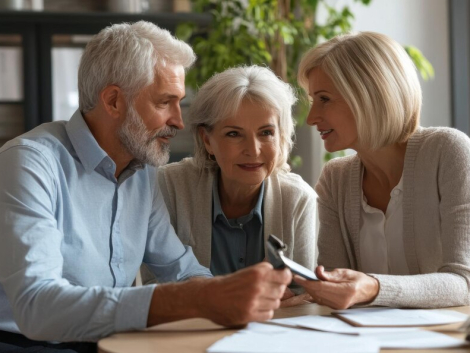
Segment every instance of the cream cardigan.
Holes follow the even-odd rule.
[[[158,183],[169,212],[171,222],[183,244],[190,245],[199,261],[203,266],[210,267],[211,255],[212,220],[212,184],[219,169],[198,168],[190,157],[182,161],[166,165],[158,169]],[[289,246],[285,254],[290,258],[308,268],[313,269],[315,264],[315,228],[316,192],[299,176],[292,173],[276,172],[266,179],[263,206],[263,227],[265,240],[271,233],[277,236]]]
[[[388,275],[372,275],[380,281],[380,292],[371,304],[396,307],[421,307],[425,308],[469,305],[470,257],[470,139],[464,134],[451,128],[420,128],[409,139],[406,150],[403,177],[403,237],[406,261],[411,275],[404,276]],[[319,252],[318,263],[329,269],[336,268],[348,268],[361,271],[359,233],[362,181],[360,177],[362,165],[360,159],[356,155],[333,160],[326,165],[315,188],[318,194],[320,225],[318,244]]]

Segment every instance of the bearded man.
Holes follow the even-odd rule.
[[[105,28],[87,45],[79,67],[79,109],[69,120],[44,124],[5,144],[0,151],[0,306],[0,349],[31,349],[37,345],[53,351],[66,348],[76,352],[96,351],[96,345],[63,342],[92,342],[116,332],[144,329],[148,326],[186,318],[203,317],[228,326],[270,319],[292,277],[288,271],[273,270],[270,264],[263,263],[228,276],[212,278],[211,273],[197,262],[190,247],[183,245],[173,231],[163,199],[156,182],[156,167],[167,162],[169,155],[169,139],[184,127],[179,104],[185,95],[184,72],[196,59],[191,47],[151,23],[141,21],[134,24],[120,24]],[[142,262],[157,277],[159,284],[140,287],[130,287]]]

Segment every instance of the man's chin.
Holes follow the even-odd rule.
[[[154,167],[159,167],[164,165],[168,163],[169,159],[169,153],[163,153],[165,154],[160,154],[151,158],[148,159],[145,163]]]

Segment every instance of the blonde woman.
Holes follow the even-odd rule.
[[[306,122],[318,130],[327,151],[333,152],[349,148],[356,150],[356,155],[333,160],[326,165],[316,187],[320,217],[319,252],[317,274],[324,281],[308,282],[297,276],[296,281],[306,288],[316,302],[335,308],[347,308],[355,304],[366,304],[396,307],[418,307],[425,308],[469,305],[470,259],[470,141],[465,134],[450,128],[420,128],[421,90],[415,68],[407,54],[397,42],[382,34],[365,32],[336,37],[309,51],[300,62],[298,81],[311,97],[313,103]]]

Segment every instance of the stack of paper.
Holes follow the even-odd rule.
[[[397,328],[381,328],[359,327],[352,326],[349,324],[337,318],[330,316],[307,315],[305,316],[271,320],[268,322],[279,324],[316,330],[321,331],[334,333],[355,335],[372,333],[372,334],[384,332],[386,333],[408,331],[415,331],[419,328],[405,328],[401,327]]]
[[[468,316],[458,312],[447,310],[434,310],[412,309],[375,308],[361,308],[357,309],[351,309],[332,312],[333,314],[350,323],[356,326],[383,327],[398,327],[396,326],[407,327],[442,325],[467,321],[466,320]]]
[[[220,340],[207,349],[207,353],[291,353],[304,352],[327,353],[378,353],[380,349],[378,342],[373,339],[354,336],[340,335],[306,330],[302,330],[266,324],[250,323],[247,328]]]
[[[334,312],[337,317],[316,316],[312,315],[272,320],[266,324],[252,323],[247,328],[232,335],[224,338],[208,348],[207,353],[280,353],[299,352],[334,353],[338,352],[347,353],[366,353],[379,352],[380,348],[389,349],[417,349],[450,348],[467,346],[468,342],[445,335],[445,334],[408,327],[415,326],[442,325],[465,321],[468,316],[457,312],[445,310],[405,310],[386,308],[362,308]],[[362,327],[352,326],[346,322],[353,323]],[[338,316],[347,321],[341,321]]]
[[[447,348],[460,347],[468,344],[465,341],[453,338],[444,334],[430,331],[421,330],[417,328],[399,327],[358,327],[352,326],[334,317],[308,315],[306,316],[272,320],[269,322],[273,323],[311,329],[319,331],[324,331],[352,335],[359,335],[377,340],[380,347],[390,349],[418,349],[441,348]]]
[[[381,348],[388,349],[436,349],[453,348],[467,346],[468,342],[448,336],[444,334],[436,332],[423,330],[418,330],[414,331],[400,331],[392,333],[386,333],[384,332],[372,335],[373,339],[377,340]]]

